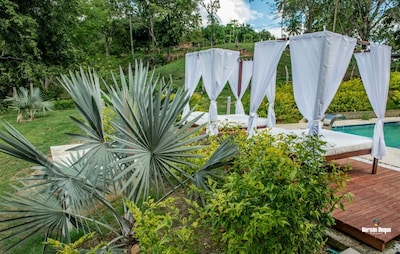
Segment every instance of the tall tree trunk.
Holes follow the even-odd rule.
[[[134,60],[134,51],[133,36],[132,18],[132,17],[130,14],[129,21],[130,34],[130,38],[131,52],[132,60]]]
[[[335,0],[335,7],[334,16],[333,25],[332,32],[335,32],[336,26],[336,22],[338,10],[339,0]]]
[[[152,43],[153,49],[157,47],[156,46],[157,44],[155,35],[154,30],[154,18],[152,15],[150,19],[149,33],[152,39]]]

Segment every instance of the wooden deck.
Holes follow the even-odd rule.
[[[354,198],[352,203],[345,202],[345,212],[339,208],[334,211],[333,215],[336,221],[336,228],[361,241],[379,250],[383,250],[386,243],[400,236],[400,172],[378,166],[377,174],[371,174],[371,164],[366,163],[351,159],[342,159],[335,162],[339,165],[352,165],[352,169],[349,174],[351,180],[348,184],[347,190],[353,194]],[[378,219],[379,223],[378,227],[374,226],[374,219]],[[389,229],[391,232],[384,233]],[[363,232],[369,230],[369,233]]]

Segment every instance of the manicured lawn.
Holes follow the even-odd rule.
[[[16,123],[16,111],[10,111],[0,115],[0,120],[9,122],[11,124],[28,140],[46,155],[50,155],[50,146],[72,143],[74,140],[64,133],[77,133],[81,131],[71,120],[69,116],[80,117],[74,108],[73,110],[67,110],[51,112],[48,116],[35,118],[33,121],[27,121],[23,123]],[[0,153],[0,172],[1,170],[0,179],[0,195],[5,191],[12,190],[9,186],[10,180],[20,177],[30,173],[29,164],[2,153]],[[0,130],[4,130],[1,124]]]
[[[16,123],[16,111],[11,111],[0,114],[0,121],[8,121],[33,144],[46,155],[50,155],[50,146],[71,143],[75,141],[63,133],[80,133],[80,129],[72,122],[69,116],[79,117],[79,115],[75,109],[71,110],[55,111],[44,117],[39,117],[32,121],[21,123]],[[10,184],[16,184],[15,179],[23,177],[32,173],[30,168],[31,164],[17,159],[6,154],[0,153],[0,196],[2,196],[4,192],[12,192],[13,190]],[[30,240],[13,251],[12,253],[19,254],[32,254],[41,253],[43,237],[37,237],[37,238]],[[4,130],[3,126],[1,125],[0,129]]]

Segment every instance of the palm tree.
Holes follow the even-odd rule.
[[[30,90],[24,87],[19,87],[20,92],[13,95],[13,96],[4,100],[10,102],[12,108],[16,109],[18,113],[17,118],[17,122],[22,122],[24,118],[25,113],[29,118],[29,120],[33,120],[37,112],[40,112],[46,115],[46,111],[49,111],[53,109],[53,101],[43,101],[42,94],[40,89],[35,87],[34,89],[32,86]]]
[[[69,235],[72,229],[83,231],[104,230],[110,231],[118,236],[105,247],[117,249],[126,247],[133,238],[134,233],[132,217],[125,203],[129,199],[139,205],[150,196],[162,199],[187,182],[195,184],[199,187],[207,187],[206,182],[209,177],[221,177],[221,172],[218,168],[227,164],[236,152],[236,146],[229,142],[223,143],[220,147],[205,165],[195,165],[188,159],[199,157],[198,150],[205,147],[198,142],[206,137],[198,133],[202,126],[194,127],[195,119],[189,122],[181,113],[189,98],[182,89],[174,90],[171,84],[166,84],[148,73],[148,66],[136,63],[134,70],[130,67],[127,77],[121,68],[119,78],[113,76],[114,84],[110,85],[103,83],[94,70],[76,72],[61,76],[60,81],[73,99],[81,115],[81,119],[70,117],[83,130],[85,134],[69,134],[83,141],[77,149],[87,151],[62,163],[56,163],[49,160],[9,124],[4,123],[5,131],[0,132],[0,139],[6,143],[0,145],[0,152],[37,164],[34,168],[38,173],[23,180],[23,188],[15,187],[18,194],[14,199],[14,193],[7,193],[3,198],[2,206],[7,208],[0,211],[11,216],[0,221],[7,226],[1,232],[9,233],[1,241],[19,236],[19,241],[8,246],[7,251],[36,233],[43,233],[45,238],[50,237],[70,241]],[[115,114],[112,125],[113,133],[106,133],[102,114],[104,107],[109,107]],[[111,196],[122,197],[123,213],[107,199]],[[116,223],[103,220],[104,213],[112,214]],[[195,174],[188,174],[187,168],[192,168]],[[101,84],[106,88],[103,92]]]

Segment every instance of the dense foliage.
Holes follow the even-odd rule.
[[[136,64],[134,70],[130,67],[127,75],[121,70],[119,77],[114,77],[114,85],[102,84],[107,90],[102,91],[100,84],[101,80],[94,71],[81,71],[61,76],[60,81],[73,99],[81,117],[71,117],[72,121],[81,129],[82,133],[69,134],[80,141],[78,148],[80,153],[62,161],[52,161],[25,138],[10,123],[4,123],[0,135],[0,151],[14,157],[35,164],[32,169],[35,173],[19,180],[24,188],[14,186],[15,192],[2,193],[0,214],[5,215],[0,219],[1,231],[0,243],[13,237],[16,241],[8,242],[1,248],[5,252],[40,233],[45,239],[52,238],[70,243],[72,232],[104,231],[111,232],[116,237],[102,249],[110,249],[114,252],[128,247],[133,240],[133,218],[127,206],[127,202],[131,201],[140,206],[150,195],[159,200],[189,181],[200,187],[208,175],[219,175],[218,168],[225,165],[236,152],[236,146],[229,142],[221,143],[204,165],[192,163],[189,159],[202,156],[195,151],[200,151],[208,144],[198,144],[204,135],[197,132],[202,126],[192,128],[195,121],[189,122],[180,115],[189,98],[182,89],[174,91],[172,87],[150,74],[148,68],[142,64]],[[104,116],[111,117],[112,128],[107,128]],[[116,204],[111,202],[113,197],[120,197],[122,201]],[[108,115],[104,103],[105,100],[111,111]]]
[[[136,243],[135,248],[145,253],[246,253],[250,250],[254,253],[316,253],[322,249],[327,239],[327,230],[334,222],[331,211],[341,206],[343,198],[351,198],[351,194],[342,194],[347,182],[346,171],[326,166],[322,152],[323,143],[316,137],[272,136],[267,132],[249,138],[245,133],[235,133],[234,142],[239,145],[239,153],[235,158],[231,167],[225,167],[225,177],[207,181],[209,190],[200,192],[205,198],[205,205],[186,199],[187,193],[183,191],[172,197],[158,203],[151,199],[141,207],[130,202],[129,207],[135,220],[134,227]],[[221,137],[213,137],[208,140],[211,144],[220,142],[228,137],[228,134]],[[59,244],[59,249],[67,249],[64,245]],[[199,191],[196,186],[192,190]]]
[[[229,253],[243,253],[250,249],[255,253],[314,253],[322,247],[326,239],[325,233],[328,227],[334,224],[334,219],[330,213],[341,200],[342,196],[336,196],[337,187],[345,185],[344,172],[333,169],[330,173],[324,162],[321,148],[322,142],[316,137],[303,137],[296,141],[296,137],[287,136],[275,137],[265,133],[248,138],[238,139],[240,153],[235,159],[234,165],[222,186],[214,186],[210,194],[210,199],[206,207],[205,217],[209,224],[216,240],[224,243],[225,251]]]
[[[0,100],[11,95],[12,87],[28,87],[31,82],[36,87],[41,86],[44,91],[56,85],[56,76],[80,65],[94,67],[100,63],[101,68],[115,70],[136,58],[143,58],[159,66],[188,50],[213,46],[220,47],[227,43],[234,44],[236,49],[240,49],[243,43],[267,40],[274,37],[267,30],[257,31],[248,24],[241,24],[235,19],[226,24],[220,24],[216,15],[220,6],[219,1],[175,0],[132,1],[122,0],[65,0],[49,1],[44,4],[40,1],[3,0],[0,4],[0,82]],[[399,30],[398,32],[399,12],[398,1],[389,0],[381,1],[286,1],[276,0],[272,9],[282,12],[282,24],[286,29],[288,34],[299,34],[303,26],[308,31],[319,31],[325,26],[330,30],[359,38],[389,44],[398,52]],[[207,21],[201,20],[200,5],[208,15]],[[284,72],[280,72],[278,79],[285,76]],[[51,98],[56,100],[58,95],[53,93]],[[178,47],[184,51],[176,53]],[[266,3],[265,8],[272,8]],[[202,23],[209,24],[203,28]]]

